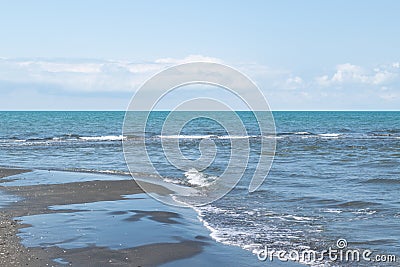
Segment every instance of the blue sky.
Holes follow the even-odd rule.
[[[17,109],[94,109],[98,110],[125,109],[135,89],[145,80],[164,68],[182,62],[197,60],[207,60],[221,62],[235,67],[250,76],[264,92],[273,110],[350,110],[367,110],[400,109],[400,29],[400,1],[196,1],[98,1],[4,1],[0,3],[0,94],[0,110]]]

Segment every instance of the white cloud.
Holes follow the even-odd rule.
[[[395,93],[382,93],[384,94],[380,94],[379,97],[384,100],[388,101],[392,101],[398,99],[399,99],[399,94]]]
[[[367,78],[363,73],[363,71],[361,67],[347,63],[346,64],[342,64],[337,66],[337,70],[335,74],[333,76],[331,80],[332,82],[336,82],[340,83],[345,82],[365,82]]]
[[[164,58],[158,59],[154,62],[156,63],[167,64],[181,64],[195,61],[204,62],[208,62],[223,63],[223,61],[222,60],[217,58],[204,56],[200,55],[190,55],[182,59],[170,58]]]
[[[286,81],[286,86],[284,86],[288,89],[297,89],[303,87],[304,83],[303,79],[302,78],[298,76],[293,76],[295,77],[289,77]]]
[[[105,93],[111,98],[120,93],[125,94],[131,94],[145,81],[153,75],[166,68],[177,64],[196,61],[224,63],[221,59],[199,55],[190,55],[181,59],[171,58],[162,58],[145,62],[137,62],[116,60],[80,59],[14,59],[0,58],[0,91],[7,92],[14,90],[16,95],[23,95],[19,92],[35,91],[39,95],[47,95],[49,91],[60,98],[72,92],[71,95],[78,96],[82,93],[91,93],[91,96],[105,96],[100,93]],[[273,107],[293,109],[300,107],[306,109],[319,105],[329,108],[335,108],[334,104],[350,105],[356,101],[378,101],[394,105],[398,104],[400,100],[400,62],[380,65],[373,68],[369,68],[349,63],[337,65],[331,73],[321,73],[312,77],[303,77],[289,70],[275,68],[251,62],[230,64],[254,80],[270,99]],[[235,79],[231,79],[228,84],[240,86]]]
[[[322,86],[324,87],[329,85],[331,81],[330,80],[329,76],[327,75],[322,75],[324,76],[319,76],[315,78],[315,81],[317,85]]]
[[[0,58],[0,82],[17,85],[19,84],[30,85],[39,87],[44,84],[48,87],[60,88],[68,91],[87,92],[109,92],[113,91],[124,92],[131,92],[145,81],[153,75],[167,67],[177,64],[196,61],[209,62],[222,62],[222,60],[216,58],[199,55],[190,55],[182,59],[164,58],[155,60],[151,62],[137,62],[106,60],[90,60],[42,59],[12,59]]]
[[[56,73],[62,72],[83,73],[97,73],[101,72],[101,64],[91,63],[64,63],[60,62],[32,61],[23,61],[15,63],[22,68],[26,68],[34,70],[38,70]]]
[[[337,65],[335,73],[330,76],[326,75],[319,76],[315,78],[315,82],[320,86],[326,87],[327,86],[333,86],[350,84],[379,85],[386,84],[392,82],[400,77],[400,72],[396,69],[398,63],[394,63],[390,65],[383,65],[377,68],[370,70],[364,68],[360,66],[347,63],[343,64]]]
[[[85,92],[132,92],[153,75],[166,68],[175,65],[194,61],[224,63],[221,59],[199,55],[190,55],[181,59],[171,58],[162,58],[147,62],[139,62],[108,60],[72,59],[0,59],[0,82],[12,84],[16,87],[20,84],[29,85],[39,90],[42,85],[46,85],[46,88],[62,89],[66,91]],[[238,70],[254,79],[260,86],[265,88],[294,89],[300,87],[303,83],[302,78],[293,74],[289,71],[276,69],[255,63],[239,63],[234,65]],[[239,85],[232,80],[229,84]]]

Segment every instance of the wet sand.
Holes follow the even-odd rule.
[[[51,185],[17,186],[0,186],[0,190],[10,194],[18,196],[21,200],[0,210],[0,266],[65,266],[65,264],[57,264],[53,259],[61,258],[73,266],[156,266],[163,263],[190,257],[202,252],[203,247],[207,244],[201,237],[193,240],[184,240],[174,243],[155,243],[126,249],[114,250],[104,247],[93,246],[84,248],[72,249],[62,249],[55,246],[44,248],[40,247],[28,248],[21,245],[19,237],[17,236],[18,230],[29,225],[24,225],[13,219],[21,216],[59,212],[60,210],[55,211],[48,208],[49,206],[85,203],[100,201],[124,200],[123,195],[127,195],[143,193],[139,186],[132,180],[124,180],[122,181],[99,181],[81,182]],[[165,224],[177,223],[172,219],[179,215],[162,212],[151,212],[141,211],[137,214],[150,213],[145,215],[151,217],[154,221]],[[1,178],[29,171],[30,170],[0,169]],[[172,191],[157,185],[151,185],[152,190],[159,194],[167,194]],[[74,212],[71,210],[66,210],[62,212]]]
[[[22,173],[28,172],[31,170],[17,169],[10,169],[0,168],[0,178],[4,178],[5,177],[14,175]]]

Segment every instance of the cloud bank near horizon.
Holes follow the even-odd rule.
[[[199,55],[190,55],[182,59],[170,58],[162,58],[145,62],[139,62],[116,60],[90,59],[58,59],[40,58],[20,59],[0,58],[0,91],[2,95],[0,102],[0,109],[124,109],[128,104],[130,97],[139,86],[153,75],[162,70],[171,66],[187,62],[202,61],[223,63],[235,67],[253,79],[264,92],[273,109],[301,109],[305,110],[322,109],[398,109],[400,105],[400,62],[394,62],[379,65],[369,68],[350,63],[343,63],[333,67],[329,72],[316,71],[317,75],[313,77],[304,77],[289,70],[280,69],[255,63],[237,63],[225,62],[221,59]]]

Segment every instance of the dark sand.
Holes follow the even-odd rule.
[[[14,175],[22,173],[28,172],[31,170],[17,169],[8,169],[0,168],[0,178],[1,178]]]
[[[4,187],[0,186],[0,190],[21,197],[22,200],[0,210],[0,266],[58,266],[52,259],[61,258],[67,261],[73,266],[154,266],[171,261],[190,257],[201,252],[203,246],[207,244],[203,239],[185,240],[175,243],[155,243],[128,249],[114,250],[103,247],[93,247],[74,249],[63,249],[56,247],[42,248],[38,247],[32,248],[25,248],[16,235],[19,229],[28,226],[20,224],[12,218],[28,215],[41,214],[61,211],[48,210],[48,206],[84,203],[109,200],[122,200],[124,195],[143,193],[139,186],[132,180],[122,181],[97,181],[70,183],[54,185],[20,186]],[[149,216],[152,220],[162,223],[177,223],[173,219],[180,215],[161,211],[155,212],[136,211],[137,215],[132,220],[139,219],[140,216]],[[28,171],[18,169],[0,169],[0,178]],[[159,194],[169,194],[169,190],[157,185],[151,185],[152,190]]]

